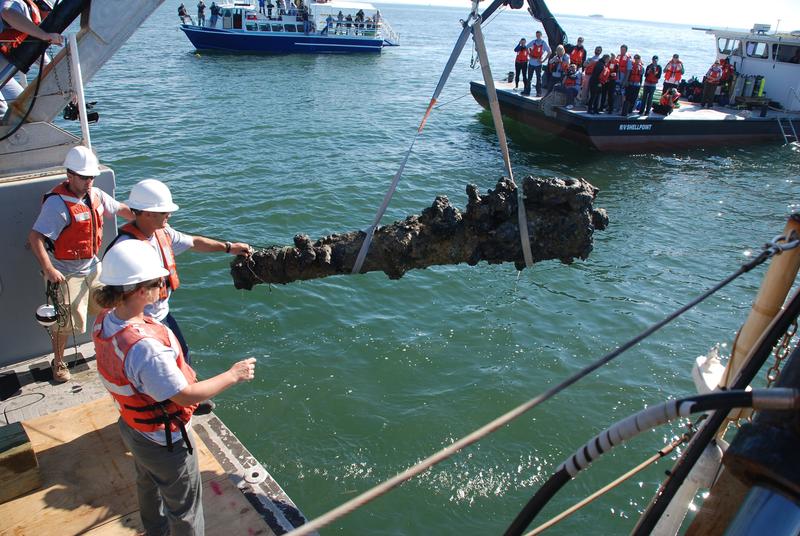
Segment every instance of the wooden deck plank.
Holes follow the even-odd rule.
[[[43,484],[41,489],[0,505],[0,534],[35,535],[51,533],[53,527],[59,527],[59,533],[133,534],[140,530],[135,491],[135,471],[132,459],[121,440],[116,423],[119,415],[110,398],[106,397],[99,400],[34,419],[23,423],[39,460]],[[220,533],[272,534],[271,530],[228,478],[221,466],[197,435],[193,434],[205,488],[204,507],[208,533],[216,526]]]

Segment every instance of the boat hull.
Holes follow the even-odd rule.
[[[658,152],[703,147],[738,146],[784,141],[775,117],[752,117],[733,120],[721,113],[719,119],[702,118],[673,120],[656,114],[646,117],[635,116],[628,118],[610,115],[589,115],[568,110],[563,107],[554,107],[552,116],[545,114],[537,101],[510,91],[497,91],[501,113],[519,122],[551,133],[585,146],[590,146],[603,151],[626,152]],[[488,101],[484,83],[472,81],[469,89],[478,103],[488,110]]]
[[[329,53],[333,54],[352,53],[380,53],[384,43],[383,39],[363,37],[333,36],[297,33],[260,33],[182,25],[181,28],[196,49],[202,51],[215,51],[270,54],[307,53]]]

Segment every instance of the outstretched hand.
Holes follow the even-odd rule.
[[[254,374],[256,358],[248,358],[234,364],[229,371],[233,376],[236,383],[254,380]]]

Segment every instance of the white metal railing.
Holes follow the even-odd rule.
[[[379,24],[381,28],[381,34],[384,39],[390,41],[392,44],[397,45],[399,44],[399,36],[393,29],[387,21],[382,20]]]

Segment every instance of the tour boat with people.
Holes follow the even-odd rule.
[[[514,89],[513,84],[505,80],[495,82],[497,99],[504,115],[518,122],[602,151],[634,152],[675,150],[702,147],[738,146],[774,142],[786,143],[797,142],[800,128],[800,32],[770,33],[769,25],[757,24],[749,31],[706,28],[694,28],[715,36],[716,50],[709,62],[728,60],[736,72],[724,91],[718,87],[713,107],[706,108],[684,96],[668,116],[653,112],[649,115],[590,114],[585,105],[568,106],[566,95],[558,90],[543,93],[541,97],[524,95]],[[561,44],[569,49],[567,36],[552,16],[544,26],[552,49]],[[480,105],[488,109],[489,101],[484,80],[470,81],[470,92]],[[701,86],[702,79],[693,86]],[[654,98],[662,96],[658,90]]]
[[[345,0],[335,0],[328,2],[313,2],[307,5],[301,3],[298,9],[288,0],[290,7],[282,9],[273,6],[271,1],[262,13],[256,4],[238,1],[218,4],[214,10],[219,10],[219,16],[212,15],[207,25],[201,26],[184,16],[180,27],[197,50],[272,54],[299,53],[380,53],[384,47],[399,46],[399,37],[380,13],[372,4]]]

